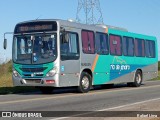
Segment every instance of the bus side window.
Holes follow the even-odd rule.
[[[123,43],[122,41],[123,46],[122,44],[123,48],[123,55],[126,56],[134,56],[134,39],[130,37],[123,37]]]
[[[147,40],[145,42],[145,47],[146,57],[155,58],[155,41]]]
[[[145,44],[143,39],[135,39],[135,44],[134,42],[135,46],[135,55],[138,57],[145,57],[145,45],[144,47]]]
[[[61,38],[61,43],[60,47],[61,51],[61,60],[75,60],[79,59],[79,47],[78,38],[78,34],[77,33],[67,32],[66,34],[68,35],[67,39],[69,40],[65,40],[68,42],[63,42],[62,37]]]
[[[121,37],[116,35],[111,35],[109,36],[110,44],[110,54],[113,55],[121,56],[122,54],[121,45],[122,47],[121,42]]]
[[[99,54],[109,54],[109,49],[108,45],[109,47],[108,42],[108,35],[106,34],[100,33],[96,33],[96,41],[94,42],[96,42],[95,46],[96,44],[96,52]]]
[[[95,52],[95,48],[94,41],[95,43],[94,38],[94,32],[85,30],[82,30],[82,41],[83,53],[90,54],[94,54]]]

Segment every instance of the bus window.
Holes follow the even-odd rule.
[[[78,34],[76,33],[69,33],[68,31],[67,35],[68,35],[67,39],[69,39],[67,41],[69,42],[63,42],[61,38],[61,60],[72,60],[79,59],[79,49],[78,38]]]
[[[90,31],[84,31],[83,29],[82,34],[82,42],[83,52],[87,54],[94,54],[95,53],[94,40],[94,33]]]
[[[109,50],[108,45],[109,47],[108,42],[108,35],[101,33],[96,33],[96,52],[99,54],[109,54]]]
[[[135,44],[134,42],[135,46],[135,55],[138,57],[144,57],[145,55],[144,42],[144,40],[142,39],[135,39]]]
[[[122,44],[123,48],[123,55],[126,56],[134,56],[134,39],[129,37],[123,37],[123,43],[122,41],[123,46]]]
[[[155,42],[150,40],[146,40],[145,43],[145,48],[146,52],[145,50],[146,54],[146,57],[155,58]]]
[[[119,36],[114,35],[110,35],[109,37],[110,41],[110,54],[113,55],[118,55],[118,56],[122,55],[121,44],[121,37]]]

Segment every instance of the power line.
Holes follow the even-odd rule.
[[[80,22],[88,24],[103,24],[103,18],[102,14],[99,0],[78,0],[78,4],[77,11],[76,19],[79,23]]]

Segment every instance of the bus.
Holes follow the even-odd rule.
[[[88,93],[93,86],[109,84],[126,83],[131,86],[139,87],[143,81],[151,79],[157,77],[158,73],[158,54],[157,41],[156,37],[129,32],[125,29],[111,26],[103,25],[88,25],[79,23],[72,21],[63,20],[55,19],[43,19],[41,20],[35,20],[18,23],[15,27],[13,35],[12,60],[13,60],[13,73],[12,77],[14,86],[34,86],[39,88],[42,93],[51,93],[55,87],[70,87],[72,86],[77,87],[77,90],[82,93]],[[6,48],[6,40],[5,38],[4,43],[4,48]]]

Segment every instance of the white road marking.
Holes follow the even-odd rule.
[[[119,106],[115,107],[108,108],[95,111],[91,112],[90,112],[79,114],[74,115],[66,117],[62,117],[50,119],[51,120],[60,120],[69,118],[74,117],[85,115],[95,113],[101,111],[107,111],[117,109],[131,106],[140,104],[153,101],[160,100],[160,98],[153,98],[155,99],[151,99],[143,101],[132,103]]]
[[[99,111],[105,111],[117,109],[126,107],[140,104],[148,102],[160,100],[160,98],[154,98],[156,99],[151,99],[143,101],[132,103],[128,104],[115,107],[109,108],[98,110]]]

